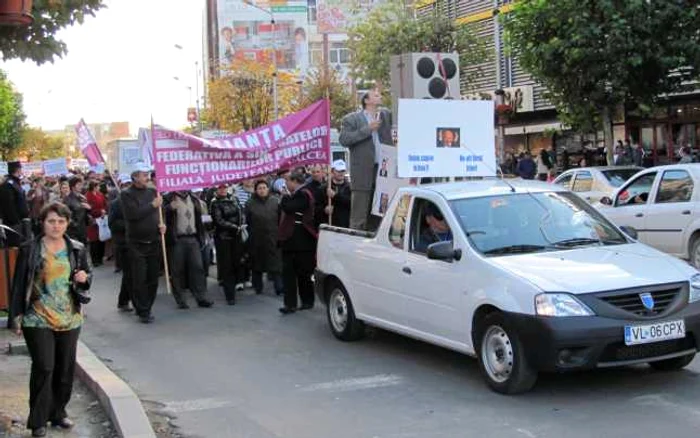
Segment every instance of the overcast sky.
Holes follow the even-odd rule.
[[[28,123],[48,130],[61,129],[66,125],[75,124],[82,117],[89,123],[129,121],[131,133],[136,133],[139,126],[147,126],[152,113],[156,123],[175,128],[186,126],[186,108],[195,104],[195,61],[199,61],[201,71],[203,0],[106,0],[107,7],[85,21],[59,34],[68,46],[68,54],[53,64],[37,65],[31,62],[8,61],[2,64],[10,79],[24,96],[24,107]],[[199,90],[202,95],[202,79],[200,70],[199,79]],[[182,45],[183,50],[175,49],[174,44]],[[191,100],[187,85],[192,87]],[[173,80],[174,76],[180,77],[180,81]]]

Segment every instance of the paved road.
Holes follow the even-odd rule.
[[[563,376],[544,376],[533,392],[513,398],[494,394],[483,384],[474,359],[378,330],[359,343],[340,343],[328,331],[322,307],[288,316],[278,315],[279,300],[271,295],[245,295],[235,307],[226,306],[219,288],[210,281],[210,294],[217,300],[213,309],[177,310],[170,296],[159,295],[155,308],[156,322],[148,327],[137,323],[135,317],[115,312],[118,279],[109,267],[102,267],[96,274],[95,300],[90,305],[83,340],[133,386],[143,399],[163,403],[187,436],[266,438],[345,438],[564,437],[695,437],[700,429],[700,361],[696,359],[686,371],[666,374],[651,372],[647,366]]]

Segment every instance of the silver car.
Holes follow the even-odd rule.
[[[595,204],[604,196],[612,196],[617,188],[618,188],[634,175],[644,169],[636,166],[605,166],[603,167],[588,167],[571,169],[563,173],[554,180],[553,183],[565,187],[578,195],[590,203]]]

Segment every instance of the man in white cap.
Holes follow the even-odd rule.
[[[351,204],[351,189],[346,177],[347,166],[344,160],[340,159],[333,162],[331,168],[331,176],[330,187],[327,183],[323,186],[324,198],[326,205],[324,208],[325,218],[324,223],[329,223],[328,218],[331,218],[330,225],[348,228],[350,226]],[[331,206],[328,205],[327,198],[331,198]]]
[[[132,301],[141,322],[148,324],[154,321],[151,311],[157,292],[161,255],[160,238],[165,232],[165,225],[160,225],[159,214],[159,209],[162,205],[163,199],[157,191],[149,187],[151,169],[142,162],[138,162],[131,176],[132,184],[129,188],[121,193],[122,210],[126,221],[126,235],[132,279]]]

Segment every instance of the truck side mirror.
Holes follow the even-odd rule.
[[[462,249],[454,249],[453,242],[451,241],[445,241],[443,242],[437,242],[432,244],[428,246],[427,251],[427,257],[432,260],[440,260],[450,262],[454,260],[459,261],[462,257]]]

